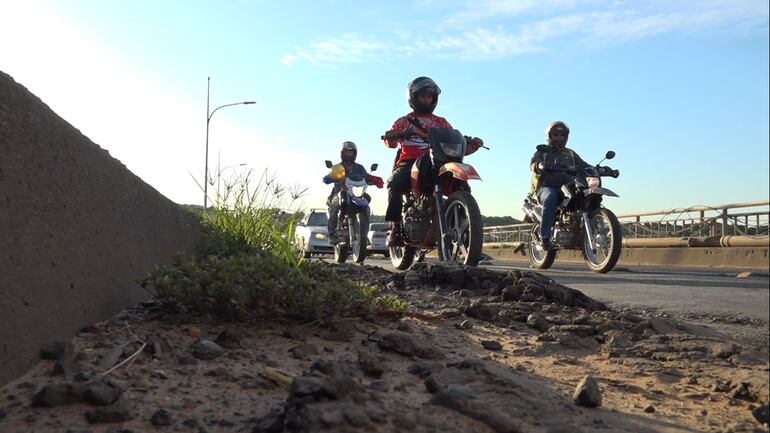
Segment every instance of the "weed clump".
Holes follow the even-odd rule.
[[[374,310],[402,311],[406,308],[404,302],[393,295],[378,297],[374,287],[344,277],[334,272],[334,266],[318,261],[305,261],[292,244],[294,222],[301,213],[295,211],[282,211],[292,205],[303,193],[297,188],[286,190],[265,173],[254,188],[248,173],[232,183],[226,183],[224,195],[216,197],[214,208],[203,210],[200,215],[204,234],[195,257],[176,256],[170,266],[159,266],[138,282],[162,300],[183,305],[190,310],[231,320],[269,319],[283,317],[302,320],[314,320],[337,316],[361,314]],[[283,193],[290,192],[290,204],[283,203]]]

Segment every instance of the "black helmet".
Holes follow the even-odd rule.
[[[416,78],[409,83],[407,90],[407,97],[409,105],[415,112],[422,114],[431,114],[434,110],[438,101],[438,97],[441,92],[441,90],[433,80],[427,77],[423,76]],[[417,97],[418,93],[427,91],[434,94],[433,100],[431,104],[427,105],[420,103]]]
[[[351,141],[344,141],[342,145],[340,153],[341,160],[344,162],[349,163],[355,162],[357,155],[357,148],[356,144]],[[351,154],[351,150],[352,152],[352,157]]]
[[[560,121],[555,121],[550,123],[547,127],[545,131],[546,139],[548,144],[554,147],[558,147],[562,148],[565,147],[569,136],[569,128],[564,122]],[[554,137],[554,133],[562,133],[560,134],[555,134],[558,136]]]

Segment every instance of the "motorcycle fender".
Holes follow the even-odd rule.
[[[363,197],[351,197],[351,202],[358,207],[362,209],[368,207],[368,201]]]
[[[471,179],[480,180],[481,179],[477,171],[471,165],[462,163],[450,162],[445,164],[440,168],[438,173],[439,177],[448,172],[452,174],[453,177],[462,181],[467,181]]]
[[[619,197],[617,194],[610,190],[606,188],[600,187],[596,187],[598,188],[589,188],[584,190],[584,195],[587,196],[594,194],[605,195],[615,197]]]

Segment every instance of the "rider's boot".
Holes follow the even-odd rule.
[[[388,247],[395,247],[404,245],[403,244],[401,223],[392,223],[388,235],[386,242]]]

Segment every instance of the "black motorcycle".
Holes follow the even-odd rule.
[[[569,249],[582,251],[585,262],[590,269],[599,273],[606,273],[613,269],[620,257],[622,244],[622,233],[620,224],[613,212],[601,206],[603,196],[618,197],[613,191],[602,187],[601,177],[619,177],[619,171],[606,166],[599,166],[604,159],[598,164],[579,169],[573,166],[562,166],[549,164],[544,171],[569,173],[574,176],[575,181],[562,187],[564,198],[558,207],[551,233],[552,250],[545,250],[540,239],[540,225],[542,221],[542,206],[534,196],[525,198],[522,208],[526,216],[526,220],[534,223],[529,244],[529,258],[536,269],[547,269],[553,264],[557,250]],[[605,159],[613,159],[616,153],[608,150]],[[547,145],[539,145],[538,150],[547,151]]]

